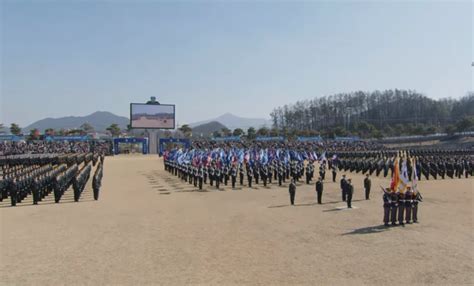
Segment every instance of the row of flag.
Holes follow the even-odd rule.
[[[217,148],[213,150],[200,150],[192,149],[188,150],[182,149],[174,149],[170,151],[166,151],[163,156],[167,160],[173,161],[179,164],[191,164],[195,166],[199,166],[202,165],[207,166],[214,162],[219,165],[244,164],[248,163],[251,164],[259,163],[264,165],[277,161],[287,164],[293,161],[299,162],[308,161],[323,161],[327,160],[325,151],[319,155],[313,151],[301,151],[286,149],[240,149],[234,148],[226,150],[222,148]],[[331,160],[336,160],[338,156],[334,155]]]

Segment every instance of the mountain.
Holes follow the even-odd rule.
[[[87,123],[93,126],[96,131],[103,131],[112,124],[114,123],[118,124],[120,128],[125,129],[129,123],[129,118],[116,115],[110,112],[98,111],[86,116],[79,117],[73,116],[57,118],[46,118],[35,122],[23,128],[23,132],[29,132],[29,130],[36,128],[42,132],[48,128],[52,128],[56,130],[63,128],[64,129],[70,129],[79,128],[82,124]]]
[[[220,123],[224,125],[228,128],[232,130],[236,128],[241,128],[245,130],[249,128],[249,127],[253,127],[257,129],[264,126],[270,128],[272,125],[271,121],[266,119],[260,118],[248,118],[240,117],[230,113],[226,113],[216,118],[189,124],[192,128],[196,127],[196,126],[215,121]]]
[[[224,127],[225,129],[227,127],[220,123],[215,121],[210,121],[212,122],[202,124],[194,127],[192,129],[193,137],[200,137],[201,135],[205,137],[211,136],[213,132],[217,131],[221,131]]]

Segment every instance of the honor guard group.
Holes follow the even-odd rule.
[[[92,181],[91,185],[94,199],[98,200],[103,175],[104,157],[106,153],[97,149],[96,152],[86,147],[82,141],[80,150],[75,143],[68,143],[66,148],[61,144],[54,143],[53,147],[49,146],[50,142],[44,142],[40,150],[36,147],[42,145],[35,142],[35,154],[30,153],[32,147],[27,144],[22,144],[15,146],[11,144],[6,147],[0,145],[0,188],[0,202],[8,200],[13,207],[22,202],[30,196],[35,206],[50,195],[54,196],[55,203],[59,203],[64,194],[70,190],[73,194],[74,201],[78,202],[88,183]],[[49,151],[68,152],[66,153],[52,153],[40,154],[45,150]],[[57,146],[62,147],[57,150]]]
[[[163,154],[165,170],[201,190],[207,184],[221,191],[220,184],[229,185],[233,188],[245,186],[251,188],[256,185],[276,185],[280,186],[287,181],[290,198],[290,204],[294,206],[297,186],[296,182],[304,180],[306,184],[315,184],[317,203],[321,205],[326,171],[331,172],[331,181],[336,182],[338,172],[366,174],[363,182],[365,199],[369,201],[372,185],[370,176],[389,177],[390,187],[382,187],[383,195],[383,221],[385,226],[418,223],[418,204],[423,200],[416,183],[423,179],[452,179],[472,176],[474,171],[474,149],[447,150],[431,149],[407,150],[390,150],[371,144],[363,145],[359,142],[354,150],[346,143],[342,149],[339,144],[309,143],[296,144],[278,143],[258,144],[202,142],[195,142],[190,149],[172,148]],[[352,198],[354,191],[352,180],[344,174],[339,181],[340,185],[342,201],[347,203],[347,208],[352,208]],[[315,162],[319,162],[318,177],[315,179]]]

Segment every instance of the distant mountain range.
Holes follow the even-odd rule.
[[[198,126],[204,124],[211,122],[218,122],[224,125],[228,128],[232,130],[236,128],[242,128],[245,132],[249,127],[253,127],[257,129],[264,126],[271,128],[272,124],[270,120],[265,119],[261,118],[248,118],[240,117],[230,113],[226,113],[216,118],[197,122],[188,125],[193,128]]]
[[[118,116],[112,113],[102,111],[98,111],[86,116],[79,117],[73,116],[57,118],[46,118],[35,122],[23,128],[23,132],[28,132],[32,129],[37,129],[41,132],[48,128],[52,128],[56,130],[63,129],[70,129],[79,128],[82,124],[87,123],[94,127],[95,131],[104,131],[112,124],[118,124],[120,128],[125,129],[129,123],[129,118],[121,116]]]
[[[46,118],[35,122],[23,128],[23,132],[26,134],[32,129],[37,129],[41,132],[49,128],[57,130],[62,129],[71,129],[80,128],[81,124],[88,123],[93,127],[95,131],[105,131],[107,127],[114,123],[118,124],[121,129],[125,129],[129,123],[129,118],[121,116],[118,116],[112,113],[103,111],[98,111],[86,116],[72,116],[56,118]],[[200,136],[201,132],[205,136],[212,134],[215,131],[221,131],[221,129],[226,127],[232,130],[236,128],[241,128],[245,131],[250,127],[259,128],[265,126],[271,128],[271,121],[261,118],[246,118],[237,116],[230,113],[226,113],[216,118],[189,124],[193,129],[194,136]]]
[[[222,124],[218,122],[214,121],[208,123],[206,123],[196,126],[192,129],[193,137],[201,137],[199,136],[207,137],[212,136],[212,134],[216,131],[222,132],[221,131],[222,129],[227,127]]]

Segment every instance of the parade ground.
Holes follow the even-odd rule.
[[[1,232],[0,243],[0,285],[181,285],[190,284],[213,285],[396,285],[429,284],[446,285],[473,284],[474,263],[473,206],[474,179],[420,180],[419,189],[424,199],[419,208],[419,224],[385,228],[382,224],[382,194],[379,185],[388,186],[389,178],[372,177],[371,200],[365,201],[362,187],[364,175],[347,173],[353,179],[354,191],[353,209],[347,210],[341,199],[339,180],[343,172],[339,172],[337,182],[332,183],[329,170],[326,175],[322,205],[317,205],[314,184],[308,185],[299,182],[296,193],[296,206],[290,206],[287,183],[284,188],[273,184],[270,189],[262,186],[233,190],[228,186],[219,191],[207,185],[202,192],[164,171],[162,160],[155,156],[121,155],[105,159],[103,184],[98,202],[93,200],[90,185],[79,203],[75,203],[69,193],[58,205],[50,198],[33,207],[28,200],[12,209],[6,201],[0,205]]]

